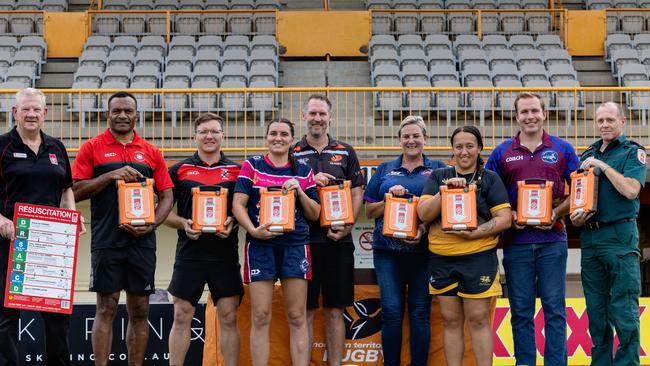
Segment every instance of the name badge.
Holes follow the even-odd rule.
[[[27,158],[27,154],[25,153],[20,153],[14,152],[13,155],[15,158]]]

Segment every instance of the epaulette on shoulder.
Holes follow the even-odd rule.
[[[635,141],[627,139],[625,143],[625,146],[630,147],[636,149],[641,149],[645,150],[645,147]]]

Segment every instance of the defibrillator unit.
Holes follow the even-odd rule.
[[[120,225],[127,224],[135,226],[140,226],[155,224],[155,214],[154,210],[155,206],[154,195],[154,180],[149,178],[142,178],[136,181],[128,183],[121,179],[117,179]]]
[[[441,202],[441,226],[443,231],[452,231],[473,230],[477,228],[476,193],[476,184],[470,184],[462,188],[451,188],[445,185],[440,186]]]
[[[294,189],[285,190],[280,187],[268,187],[260,189],[260,226],[270,222],[270,226],[266,230],[277,232],[289,232],[295,230],[295,200],[296,194]]]
[[[217,186],[198,186],[192,188],[192,229],[206,233],[214,233],[225,230],[225,222],[227,218],[227,205],[228,189]]]
[[[414,239],[417,235],[417,212],[416,210],[419,197],[409,194],[399,197],[394,196],[390,193],[385,193],[385,203],[383,223],[383,235],[400,239]]]
[[[541,226],[550,225],[552,218],[552,208],[553,182],[541,179],[525,179],[527,180],[517,182],[518,188],[517,221],[517,225]]]
[[[597,210],[598,188],[598,177],[600,174],[600,168],[591,168],[587,170],[579,169],[571,173],[570,207],[569,212],[571,214],[578,211],[592,212]]]
[[[349,225],[354,224],[354,215],[351,194],[351,182],[348,180],[342,180],[338,179],[333,181],[334,184],[323,187],[318,187],[318,191],[321,204],[320,221],[320,226],[325,227]]]

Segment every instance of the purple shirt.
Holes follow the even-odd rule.
[[[570,174],[578,168],[580,164],[579,159],[573,147],[566,141],[556,136],[551,136],[544,131],[541,145],[532,152],[526,147],[520,144],[519,136],[520,131],[515,137],[508,139],[495,148],[489,157],[486,168],[495,171],[501,178],[508,192],[509,199],[513,210],[517,210],[517,182],[525,179],[538,178],[553,181],[553,195],[554,207],[565,198],[565,182],[570,184]],[[504,233],[504,244],[548,243],[567,240],[565,227],[559,221],[552,230],[542,230],[534,228],[516,229],[509,229]]]

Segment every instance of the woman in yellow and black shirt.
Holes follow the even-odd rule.
[[[490,323],[490,310],[491,298],[501,294],[496,247],[500,233],[511,226],[511,212],[507,192],[499,176],[494,172],[485,170],[480,155],[483,146],[480,131],[471,125],[456,128],[451,137],[455,166],[439,169],[433,172],[425,185],[417,211],[420,218],[426,225],[430,224],[428,237],[429,247],[429,285],[430,293],[438,296],[444,327],[444,345],[447,364],[453,366],[462,364],[464,349],[464,321],[468,322],[477,365],[492,365],[493,341]],[[471,183],[477,184],[476,205],[478,229],[471,231],[442,232],[440,218],[441,209],[440,186],[463,187]]]

